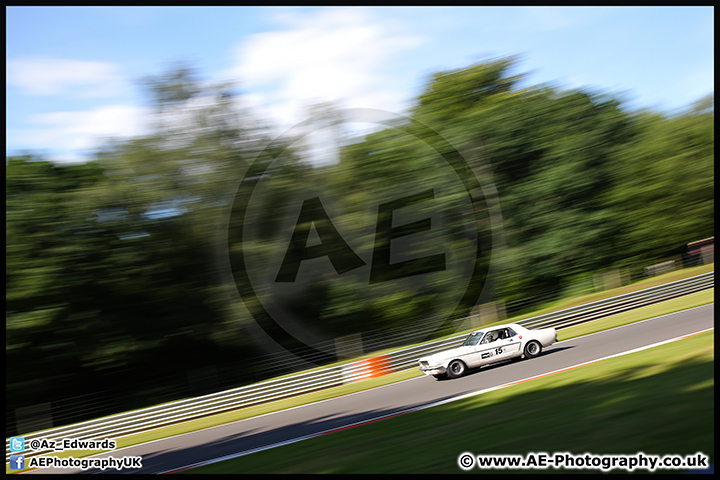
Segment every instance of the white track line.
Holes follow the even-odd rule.
[[[709,331],[714,330],[714,327],[666,340],[607,356],[526,378],[505,384],[476,391],[404,410],[393,414],[381,416],[365,421],[359,422],[313,434],[300,437],[254,449],[196,463],[183,467],[160,473],[173,473],[236,458],[243,456],[321,436],[327,434],[374,422],[407,413],[426,409],[509,387],[532,380],[584,366],[604,360],[642,351]]]

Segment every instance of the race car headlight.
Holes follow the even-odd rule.
[[[419,363],[422,368],[429,368],[437,366],[437,364],[433,358],[431,357],[427,357],[420,360]]]

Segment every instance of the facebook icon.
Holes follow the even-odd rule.
[[[12,470],[22,470],[25,468],[24,465],[25,460],[24,455],[12,455],[11,454],[9,463]]]

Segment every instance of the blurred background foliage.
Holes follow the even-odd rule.
[[[9,425],[14,425],[18,409],[71,397],[105,395],[113,400],[98,411],[83,407],[72,421],[240,385],[307,366],[277,362],[271,369],[253,365],[267,351],[249,326],[253,323],[239,297],[228,266],[228,215],[241,178],[260,154],[275,159],[273,188],[263,194],[279,206],[303,186],[298,184],[312,168],[298,151],[270,136],[270,125],[253,116],[229,84],[206,85],[191,68],[180,66],[141,82],[155,110],[154,131],[146,136],[110,143],[85,164],[57,165],[33,154],[6,158],[6,412]],[[491,300],[528,308],[539,295],[549,302],[570,291],[577,282],[608,269],[650,264],[683,254],[686,243],[714,235],[714,98],[704,98],[680,113],[632,111],[611,94],[543,85],[519,88],[523,75],[511,75],[517,59],[510,57],[433,75],[409,116],[434,130],[463,152],[479,176],[492,179],[502,210],[502,245],[494,250]],[[358,224],[372,224],[365,213],[352,207],[372,199],[373,192],[408,181],[437,185],[447,181],[423,146],[388,128],[345,145],[326,187],[346,198],[342,206]],[[329,332],[342,336],[363,329],[390,328],[398,320],[429,314],[444,285],[434,292],[406,291],[364,303],[362,292],[351,283],[324,286],[300,305],[307,315],[322,317]],[[269,207],[250,252],[263,252],[263,236],[272,235],[274,212]],[[460,249],[464,240],[461,229],[455,238]]]

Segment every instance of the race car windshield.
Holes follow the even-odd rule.
[[[483,336],[483,332],[478,332],[469,335],[463,344],[463,346],[472,346],[477,345],[479,341],[482,337]]]

